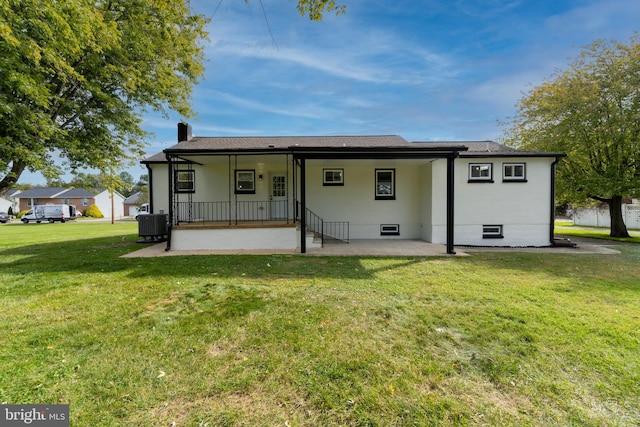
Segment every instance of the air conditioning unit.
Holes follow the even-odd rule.
[[[138,236],[143,237],[144,241],[163,241],[167,239],[168,215],[166,214],[147,214],[138,216]]]

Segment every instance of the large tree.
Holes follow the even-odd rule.
[[[148,110],[166,113],[171,109],[188,118],[193,114],[188,103],[192,89],[203,73],[205,30],[208,19],[192,12],[188,0],[1,0],[0,5],[0,193],[15,184],[24,170],[40,171],[48,178],[58,177],[63,167],[65,171],[87,166],[104,172],[116,170],[125,163],[142,155],[146,134],[141,127],[141,114]],[[298,0],[300,13],[318,21],[325,11],[344,12],[344,6],[335,5],[334,0]]]
[[[552,78],[533,88],[518,102],[516,114],[508,121],[509,128],[505,133],[506,144],[523,149],[566,152],[567,157],[559,163],[557,168],[558,198],[564,202],[583,203],[590,199],[608,203],[611,217],[610,235],[616,237],[627,237],[628,233],[623,220],[621,205],[623,196],[636,195],[640,188],[640,37],[636,33],[627,44],[614,41],[597,41],[586,47],[565,71],[557,71]]]

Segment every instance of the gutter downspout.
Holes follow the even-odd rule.
[[[146,164],[148,175],[149,200],[149,211],[150,213],[154,213],[154,208],[153,210],[154,205],[153,200],[153,177],[152,170],[149,164]]]
[[[550,200],[550,220],[549,229],[550,227],[549,236],[550,244],[555,247],[556,243],[554,237],[555,211],[555,191],[556,171],[556,167],[557,163],[561,160],[561,156],[557,156],[551,165],[551,169]]]
[[[306,253],[306,171],[305,158],[300,158],[300,181],[301,191],[300,224],[301,234],[300,249],[302,254]]]
[[[173,218],[173,170],[173,165],[172,158],[169,154],[165,154],[168,162],[168,178],[169,212],[167,228],[167,245],[164,251],[169,251],[171,248],[171,237]]]

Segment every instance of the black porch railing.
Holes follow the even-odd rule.
[[[211,202],[178,202],[176,212],[174,212],[175,224],[186,223],[203,223],[207,222],[237,224],[240,222],[256,222],[261,223],[273,221],[295,222],[294,218],[290,218],[287,200],[281,201],[247,201],[231,202],[227,201]]]
[[[177,202],[175,206],[173,224],[178,225],[182,223],[213,223],[233,225],[247,222],[264,223],[276,221],[294,223],[299,219],[299,203],[293,203],[296,208],[295,212],[290,212],[288,200],[281,201],[245,201],[231,202],[227,201],[209,202]],[[349,242],[349,222],[331,222],[325,221],[319,216],[310,210],[306,208],[305,217],[307,230],[313,232],[316,238],[321,239],[323,245],[326,240]]]
[[[313,232],[315,238],[321,239],[321,243],[324,247],[324,242],[327,240],[341,241],[349,244],[349,222],[331,222],[325,221],[319,216],[307,208],[305,218],[306,226],[307,230]]]

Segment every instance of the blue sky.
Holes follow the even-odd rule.
[[[346,16],[326,15],[322,22],[312,22],[297,13],[295,0],[261,0],[251,0],[248,5],[242,0],[191,0],[192,9],[211,18],[205,77],[195,89],[192,103],[196,116],[188,120],[197,136],[276,135],[360,135],[397,134],[410,141],[498,139],[504,130],[497,123],[513,114],[515,105],[525,91],[548,78],[558,69],[565,69],[582,47],[597,39],[614,39],[625,42],[639,29],[640,0],[512,0],[342,0],[347,6]],[[147,113],[142,127],[155,135],[149,140],[148,154],[153,154],[176,143],[177,122],[184,119],[174,114],[168,119]],[[137,165],[128,171],[136,178],[146,170]],[[36,182],[23,178],[21,182]]]

